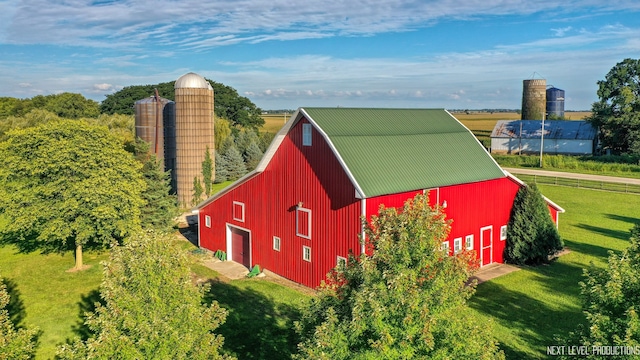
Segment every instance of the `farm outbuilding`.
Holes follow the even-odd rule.
[[[431,204],[441,204],[448,218],[453,220],[448,240],[442,244],[452,254],[465,248],[475,250],[482,266],[503,261],[507,225],[516,191],[524,184],[500,168],[468,129],[443,109],[367,109],[345,108],[299,108],[278,133],[256,169],[197,206],[199,246],[214,251],[221,250],[227,253],[227,258],[250,267],[256,265],[309,287],[316,287],[337,264],[346,260],[350,252],[359,256],[364,250],[360,242],[363,231],[361,217],[369,218],[378,212],[379,206],[398,207],[418,193],[428,193]],[[548,201],[553,220],[557,222],[557,214],[564,210]]]
[[[559,154],[588,155],[593,154],[596,146],[597,136],[596,130],[592,125],[585,121],[552,120],[544,121],[544,136],[542,140],[544,147],[543,152],[547,154]],[[540,153],[542,126],[542,120],[501,120],[496,123],[491,135],[491,153],[502,154],[529,154]]]

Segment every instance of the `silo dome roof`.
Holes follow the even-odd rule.
[[[211,85],[201,76],[193,72],[189,72],[178,79],[175,83],[174,89],[183,88],[198,88],[211,89]]]

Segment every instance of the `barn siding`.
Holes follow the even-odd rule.
[[[220,249],[228,252],[226,241],[227,224],[237,226],[251,230],[251,252],[252,266],[258,264],[263,268],[310,287],[317,287],[335,265],[337,256],[347,257],[350,250],[359,255],[360,247],[358,237],[361,230],[359,218],[361,213],[360,200],[355,198],[355,189],[328,145],[315,128],[312,135],[312,147],[302,146],[302,123],[309,123],[303,119],[290,130],[264,171],[228,192],[200,210],[201,246],[213,251]],[[302,201],[302,207],[311,210],[311,240],[296,235],[296,205]],[[238,222],[232,218],[232,205],[234,201],[245,203],[245,222]],[[311,247],[311,262],[303,261],[303,246]],[[273,250],[273,235],[282,239],[280,252]],[[207,215],[211,216],[212,228],[206,228],[204,219]]]

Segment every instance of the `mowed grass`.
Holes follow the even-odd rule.
[[[20,325],[31,327],[37,326],[41,331],[36,359],[49,359],[54,358],[57,346],[87,331],[82,327],[84,312],[91,309],[94,302],[98,300],[97,292],[102,278],[101,260],[108,260],[108,251],[98,252],[85,252],[85,263],[92,266],[87,270],[79,272],[66,272],[75,263],[71,252],[63,256],[56,254],[43,255],[37,252],[25,254],[16,252],[14,246],[0,246],[0,273],[8,285],[12,299],[12,316],[20,321]],[[229,313],[228,319],[217,332],[226,336],[224,349],[227,353],[236,354],[243,359],[277,359],[288,358],[296,349],[297,340],[292,324],[298,319],[302,306],[308,301],[309,296],[287,287],[261,279],[236,280],[227,282],[220,281],[218,273],[196,262],[191,269],[195,277],[208,280],[212,284],[206,300],[217,300]],[[180,248],[193,253],[196,247],[186,241],[177,240]],[[194,259],[203,256],[194,253]]]
[[[559,229],[566,246],[571,251],[551,264],[538,267],[525,267],[521,270],[479,285],[476,294],[470,301],[470,305],[481,323],[485,323],[492,328],[495,338],[499,340],[509,359],[546,359],[546,347],[554,345],[577,345],[560,343],[553,338],[565,336],[584,320],[579,296],[583,270],[592,263],[599,267],[605,266],[609,250],[620,251],[628,246],[629,231],[634,223],[640,222],[640,196],[592,190],[570,188],[541,184],[540,189],[544,194],[565,209],[566,213],[560,215]]]

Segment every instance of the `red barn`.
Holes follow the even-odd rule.
[[[476,250],[482,266],[503,261],[507,225],[515,194],[523,184],[516,178],[501,169],[469,130],[443,109],[367,109],[345,108],[300,108],[278,133],[256,169],[197,206],[199,221],[199,246],[213,251],[224,250],[229,259],[250,267],[256,265],[309,287],[317,287],[329,271],[346,258],[351,250],[357,256],[362,250],[359,238],[363,231],[360,218],[377,214],[380,205],[398,207],[418,193],[428,193],[431,204],[441,204],[448,218],[453,220],[449,239],[443,244],[453,253],[464,248]],[[561,208],[549,201],[549,207],[555,222]]]

